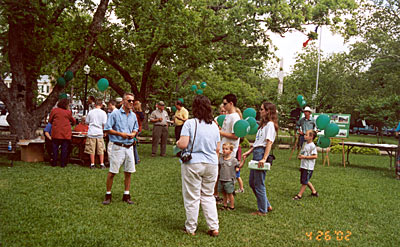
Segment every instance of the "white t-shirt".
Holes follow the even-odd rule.
[[[265,126],[257,131],[255,142],[254,141],[253,147],[262,147],[260,146],[266,147],[267,143],[267,140],[269,140],[273,143],[276,137],[276,133],[274,125],[275,124],[271,121],[269,121]]]
[[[224,120],[221,130],[222,132],[233,133],[234,133],[234,129],[233,128],[236,121],[240,120],[240,118],[239,114],[235,112],[236,113],[228,114],[227,114]],[[227,142],[229,142],[233,144],[234,145],[234,149],[232,155],[232,157],[236,157],[236,153],[238,149],[239,143],[240,142],[239,138],[235,140],[236,139],[225,138],[227,137],[221,137],[220,153],[222,154],[222,145]]]
[[[102,138],[103,136],[103,126],[106,124],[107,120],[107,114],[102,109],[96,108],[89,112],[86,118],[86,122],[89,126],[88,131],[88,137],[91,138]]]
[[[303,145],[303,148],[300,153],[301,155],[310,156],[317,154],[317,149],[314,143],[312,142],[310,143],[305,143],[305,145]],[[314,170],[315,162],[316,159],[301,159],[301,164],[300,168],[301,168],[309,170]]]

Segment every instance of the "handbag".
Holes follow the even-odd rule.
[[[181,161],[184,163],[186,163],[192,159],[191,153],[192,155],[193,147],[194,145],[197,132],[197,121],[195,118],[195,125],[196,123],[194,138],[193,143],[191,148],[190,153],[185,152],[183,151],[180,156]]]

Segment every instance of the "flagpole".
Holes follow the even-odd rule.
[[[315,97],[317,96],[318,92],[319,73],[320,67],[320,52],[321,48],[322,34],[322,25],[320,28],[320,35],[318,36],[319,40],[318,55],[317,72],[316,80]]]

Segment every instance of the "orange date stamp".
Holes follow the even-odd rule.
[[[352,234],[352,232],[350,231],[322,231],[320,230],[315,233],[311,232],[307,232],[305,233],[307,240],[326,241],[350,241],[350,237]]]

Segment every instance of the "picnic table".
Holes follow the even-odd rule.
[[[71,144],[69,162],[78,164],[83,165],[85,164],[85,154],[84,152],[86,139],[87,137],[87,132],[77,132],[73,131],[72,133]]]
[[[85,164],[89,165],[89,155],[85,153],[84,154],[86,140],[87,138],[87,132],[80,132],[72,131],[71,145],[70,152],[69,162],[78,164],[84,166]],[[104,162],[107,163],[108,159],[107,148],[105,148],[104,157]],[[105,144],[107,143],[105,140]]]
[[[343,142],[344,147],[345,146],[348,146],[347,152],[347,156],[346,163],[343,165],[348,164],[350,164],[349,159],[349,154],[352,148],[357,147],[377,148],[378,149],[381,151],[386,151],[390,158],[390,169],[392,166],[392,157],[397,157],[397,147],[399,146],[392,144],[374,144],[368,143],[350,142]],[[396,161],[396,159],[394,159],[394,164]],[[344,156],[342,160],[344,161]]]

